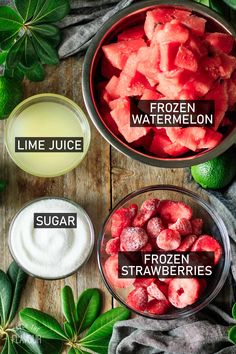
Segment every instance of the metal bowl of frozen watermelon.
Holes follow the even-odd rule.
[[[122,10],[109,19],[97,33],[88,50],[84,61],[82,82],[84,99],[89,115],[99,131],[110,144],[123,153],[143,163],[161,167],[185,167],[204,162],[221,154],[235,142],[236,65],[235,52],[235,32],[229,23],[205,6],[187,1],[160,1],[141,2]],[[184,100],[215,100],[215,126],[206,128],[193,126],[185,128],[177,127],[160,128],[154,127],[130,127],[130,104],[142,100],[159,100],[157,99]]]
[[[98,242],[98,263],[104,282],[113,297],[136,313],[150,318],[165,319],[174,319],[191,315],[201,310],[215,298],[224,284],[229,272],[230,264],[230,245],[227,230],[222,220],[209,204],[197,195],[185,189],[169,185],[158,185],[146,187],[130,194],[118,203],[108,216],[101,231]],[[196,252],[201,255],[206,252],[211,252],[214,259],[211,276],[195,277],[190,274],[188,278],[168,277],[169,273],[164,277],[156,277],[152,275],[143,277],[121,278],[117,271],[125,268],[126,272],[130,264],[134,267],[140,263],[129,263],[133,256],[142,253],[150,254],[184,254],[191,254],[195,256]],[[125,253],[126,256],[128,251],[128,258],[122,258]]]

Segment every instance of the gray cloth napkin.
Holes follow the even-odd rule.
[[[227,333],[229,326],[236,323],[230,316],[232,306],[235,301],[236,265],[236,180],[224,193],[216,192],[205,192],[211,204],[218,212],[224,221],[231,239],[232,263],[231,272],[222,290],[213,303],[198,314],[187,319],[164,321],[151,320],[140,317],[130,320],[117,323],[114,328],[109,348],[109,354],[204,354],[236,354],[236,347],[227,338]]]

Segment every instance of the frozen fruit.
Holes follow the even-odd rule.
[[[192,216],[192,209],[187,205],[182,202],[177,202],[169,200],[162,200],[160,203],[158,210],[159,213],[164,222],[169,223],[174,223],[180,218],[184,218],[190,220]]]
[[[193,234],[197,235],[197,236],[202,234],[203,223],[203,219],[199,218],[195,218],[191,220],[192,228],[192,230]]]
[[[152,238],[156,238],[160,233],[160,232],[164,230],[165,228],[161,219],[162,218],[156,217],[154,217],[149,220],[147,224],[147,230],[148,236]]]
[[[183,308],[194,303],[198,300],[200,292],[200,284],[198,280],[199,279],[191,278],[183,279],[175,278],[169,283],[168,294],[168,298],[171,304],[176,307],[179,308]]]
[[[143,202],[133,222],[133,226],[141,227],[145,225],[148,220],[154,216],[157,212],[157,211],[159,204],[159,200],[157,199],[150,199]]]
[[[195,55],[190,49],[183,45],[182,45],[180,46],[179,46],[177,54],[174,62],[176,66],[191,71],[196,72],[198,68],[198,64],[197,59]]]
[[[192,227],[191,223],[188,219],[184,218],[178,218],[176,222],[175,223],[170,225],[169,227],[170,229],[178,231],[182,237],[183,236],[188,235],[192,233]]]
[[[142,247],[141,251],[144,252],[151,252],[152,250],[152,245],[149,243],[148,243],[143,247]]]
[[[180,245],[176,250],[176,252],[185,252],[189,251],[194,243],[197,239],[197,236],[195,235],[189,235],[185,237],[182,241]]]
[[[151,283],[155,281],[155,278],[136,278],[134,282],[134,287],[148,287]]]
[[[157,240],[157,246],[161,249],[168,251],[174,250],[178,248],[180,245],[181,241],[181,237],[179,232],[174,230],[173,230],[168,229],[164,230],[158,235]]]
[[[212,46],[228,54],[232,51],[234,43],[234,39],[233,36],[230,35],[225,33],[220,33],[217,32],[213,33],[206,33],[205,38]]]
[[[163,71],[170,71],[174,69],[175,67],[175,61],[179,46],[179,43],[173,42],[164,42],[160,44],[160,69]]]
[[[222,248],[218,241],[214,238],[212,236],[206,235],[201,235],[196,241],[192,247],[191,251],[202,252],[200,251],[210,252],[214,252],[214,262],[216,265],[219,261],[221,257],[222,253]]]
[[[132,308],[138,311],[145,311],[147,306],[148,299],[147,290],[144,288],[143,287],[139,287],[130,292],[126,300],[127,305],[128,305]]]
[[[176,42],[180,44],[180,43],[184,43],[188,40],[189,36],[189,32],[188,29],[177,21],[176,20],[172,20],[171,22],[166,23],[163,30],[161,30],[157,31],[156,35],[152,38],[152,41],[159,43],[167,43],[167,42],[171,43]]]
[[[133,220],[137,212],[138,207],[134,204],[133,204],[128,208],[124,208],[116,210],[113,214],[111,220],[111,233],[112,237],[119,237],[122,231],[125,227],[131,226]]]
[[[143,38],[145,34],[143,26],[135,26],[125,30],[118,35],[118,41],[132,40],[137,39]]]
[[[150,284],[147,288],[148,295],[156,299],[157,300],[167,300],[166,296],[165,295],[159,288],[155,282],[154,282]]]
[[[118,253],[120,249],[120,238],[118,237],[114,238],[113,238],[108,241],[106,245],[106,253],[110,255],[114,255],[118,254]]]
[[[169,301],[165,300],[158,300],[154,299],[150,301],[149,301],[147,305],[147,311],[151,314],[158,315],[162,315],[166,313],[167,313],[170,308],[170,304]]]
[[[120,236],[120,239],[123,250],[128,251],[138,251],[142,249],[147,243],[148,242],[148,238],[147,234],[144,229],[143,229],[139,227],[126,227],[128,228],[124,228]]]
[[[106,276],[110,284],[115,288],[126,288],[132,285],[133,284],[135,279],[127,278],[119,278],[118,275],[118,255],[114,255],[116,256],[110,256],[106,261],[104,265],[104,268]]]

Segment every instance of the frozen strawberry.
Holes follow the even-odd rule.
[[[148,240],[148,236],[144,229],[143,229],[139,227],[128,227],[124,229],[123,228],[122,234],[121,232],[120,239],[122,248],[126,251],[138,251],[140,250],[147,244]]]
[[[145,287],[145,288],[149,286],[151,283],[155,281],[155,278],[136,278],[134,284],[133,283],[134,287],[138,288],[139,287]]]
[[[192,226],[192,230],[193,234],[197,235],[201,235],[202,233],[203,223],[203,219],[199,218],[194,218],[196,219],[192,219],[191,222]]]
[[[190,220],[192,216],[192,209],[187,205],[182,202],[177,202],[169,200],[164,200],[160,202],[158,210],[162,219],[167,223],[174,223],[180,218],[184,218]]]
[[[184,218],[179,218],[175,223],[168,227],[170,228],[170,229],[178,231],[182,237],[183,236],[188,235],[192,233],[192,227],[191,223],[188,219]]]
[[[175,278],[170,282],[168,292],[168,296],[170,303],[174,306],[178,308],[183,308],[194,303],[198,300],[200,293],[200,291],[201,287],[199,282],[198,279],[192,278],[185,279]]]
[[[147,288],[148,295],[156,299],[157,300],[167,300],[167,299],[164,293],[159,289],[158,285],[154,282],[150,284]]]
[[[173,278],[159,278],[160,281],[163,282],[168,285],[171,281]]]
[[[110,255],[114,255],[118,254],[118,253],[120,249],[120,238],[118,237],[114,238],[113,238],[108,241],[106,245],[106,253]]]
[[[119,237],[122,231],[125,227],[131,226],[133,220],[136,214],[138,208],[137,205],[132,204],[129,208],[124,208],[116,210],[112,216],[111,223],[111,233],[112,237]]]
[[[119,278],[118,275],[118,255],[114,255],[116,256],[110,256],[106,261],[104,265],[104,268],[107,279],[110,284],[115,288],[126,288],[132,285],[133,284],[135,279],[125,278]]]
[[[134,309],[138,311],[145,311],[147,306],[148,298],[147,291],[145,288],[141,287],[139,287],[130,292],[126,300],[127,305]]]
[[[133,226],[141,227],[145,225],[145,223],[157,213],[157,211],[159,204],[159,200],[157,199],[150,199],[145,201],[144,201],[140,208],[140,209],[135,218],[133,222]]]
[[[149,243],[148,243],[140,250],[143,252],[151,252],[152,250],[152,245]]]
[[[156,238],[159,234],[159,233],[165,229],[165,227],[163,225],[161,218],[155,217],[149,220],[147,224],[147,230],[148,236],[152,238]]]
[[[160,279],[157,279],[155,282],[160,290],[166,297],[167,299],[168,297],[168,282],[161,281]],[[167,279],[168,281],[168,278]]]
[[[207,235],[201,235],[196,241],[192,247],[191,251],[202,252],[200,251],[210,252],[214,252],[214,264],[216,265],[219,261],[221,257],[222,253],[222,248],[218,241],[211,236]]]
[[[158,315],[162,315],[168,312],[170,305],[169,301],[163,300],[158,300],[154,299],[150,301],[149,301],[147,305],[147,311],[151,314]]]
[[[164,230],[158,235],[157,240],[157,246],[162,249],[168,251],[174,250],[178,248],[180,245],[181,241],[181,237],[179,232],[174,230],[173,230],[168,229]]]
[[[177,247],[176,252],[185,252],[189,251],[194,243],[197,239],[197,236],[195,235],[189,235],[185,237],[178,248]]]

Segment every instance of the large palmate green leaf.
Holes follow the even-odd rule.
[[[17,313],[19,306],[22,293],[22,292],[24,288],[28,277],[26,273],[14,262],[13,261],[9,268],[7,274],[9,278],[11,281],[13,292],[13,297],[10,312],[8,318],[8,323],[11,323],[12,321],[15,317]]]
[[[8,276],[1,270],[0,271],[0,311],[1,325],[4,326],[7,322],[8,317],[11,306],[12,298],[12,287],[11,282]]]
[[[36,0],[14,0],[15,4],[16,7],[19,13],[23,19],[25,21],[29,21],[27,20],[31,19],[34,14],[36,7],[38,1]]]
[[[25,68],[30,68],[38,62],[38,57],[32,42],[29,36],[25,36],[24,39],[23,46],[23,50],[22,55],[20,60],[20,64]]]
[[[67,0],[38,0],[38,5],[36,8],[32,21],[32,23],[56,22],[60,20],[66,16],[69,12],[70,8],[69,1]]]
[[[101,310],[102,303],[102,299],[101,294],[98,289],[88,289],[83,292],[79,298],[77,305],[78,323],[78,333],[82,332],[90,326],[91,326],[99,314]]]
[[[30,68],[29,69],[25,68],[21,68],[24,72],[24,73],[28,79],[35,82],[42,81],[44,80],[45,76],[46,75],[45,70],[43,66],[39,61],[38,63],[36,63]]]
[[[8,50],[13,45],[17,38],[18,37],[19,29],[18,29],[14,31],[8,31],[0,32],[0,48],[3,50]]]
[[[13,32],[20,29],[23,23],[22,18],[11,8],[7,6],[0,6],[0,31],[13,31]]]
[[[22,57],[24,51],[24,47],[25,35],[24,35],[12,46],[8,52],[7,58],[6,59],[6,63],[8,68],[13,68],[17,67]]]
[[[62,311],[65,318],[70,325],[73,329],[76,334],[77,329],[78,319],[78,318],[76,310],[75,302],[73,293],[72,289],[68,286],[66,286],[62,289],[61,293],[61,297]]]
[[[62,328],[56,319],[49,315],[38,310],[33,309],[29,308],[26,308],[20,312],[20,319],[24,327],[31,333],[44,339],[67,340],[66,335]]]
[[[37,34],[38,34],[45,39],[55,47],[60,43],[61,36],[60,31],[55,25],[43,24],[34,24],[36,25],[31,25],[28,27],[30,31],[32,31]]]
[[[42,63],[43,64],[47,64],[52,65],[57,64],[59,63],[59,59],[57,51],[56,51],[52,45],[51,45],[44,39],[39,35],[35,33],[32,33],[32,38],[34,47]]]

